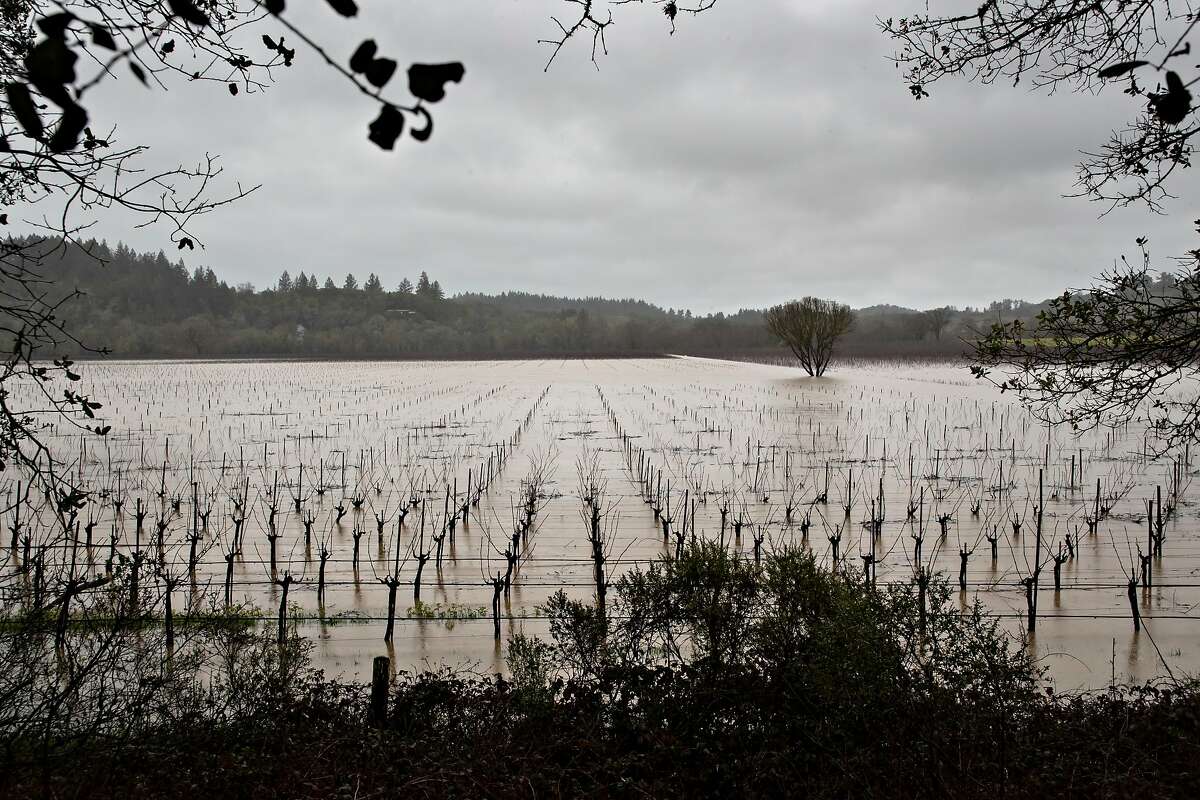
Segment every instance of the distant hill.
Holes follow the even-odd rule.
[[[499,307],[511,312],[553,313],[567,311],[587,310],[591,313],[607,316],[642,319],[661,319],[675,315],[660,307],[635,298],[613,299],[598,297],[569,298],[515,291],[493,295],[474,293],[460,293],[451,298],[452,302],[493,306]]]
[[[916,313],[915,309],[899,306],[887,304],[879,304],[856,309],[856,313],[863,315],[887,315],[911,313]]]
[[[231,286],[211,269],[192,268],[161,253],[137,253],[124,245],[94,241],[63,245],[57,240],[9,239],[49,253],[40,268],[54,295],[77,287],[87,294],[63,306],[62,314],[72,332],[89,345],[108,348],[116,357],[242,357],[265,356],[352,358],[453,357],[502,357],[552,355],[641,355],[667,353],[726,356],[787,355],[765,329],[762,309],[743,309],[733,314],[694,315],[688,310],[664,308],[635,298],[561,297],[517,291],[491,295],[466,291],[446,299],[439,283],[423,274],[395,289],[386,289],[374,273],[335,281],[284,271],[275,287],[257,291],[249,285]],[[893,305],[879,305],[857,310],[855,326],[838,346],[843,355],[947,356],[963,352],[963,338],[1001,318],[1032,316],[1042,305],[1006,300],[991,304],[987,310],[921,312]],[[64,343],[63,352],[80,355]]]

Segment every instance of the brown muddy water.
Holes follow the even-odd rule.
[[[221,596],[238,515],[247,517],[232,572],[234,600],[260,609],[270,626],[280,598],[269,567],[269,497],[277,491],[276,571],[294,574],[293,613],[328,674],[362,679],[375,655],[390,654],[399,669],[450,666],[502,671],[505,645],[494,643],[487,576],[502,571],[524,480],[540,466],[545,476],[535,527],[525,539],[514,583],[502,604],[504,640],[512,632],[545,633],[540,604],[560,587],[583,598],[592,595],[592,569],[576,464],[596,460],[614,532],[610,574],[674,553],[637,477],[654,469],[653,493],[678,513],[686,498],[698,536],[719,537],[722,505],[728,508],[726,538],[748,557],[788,541],[806,545],[829,563],[835,537],[846,567],[861,569],[882,490],[882,529],[875,543],[878,581],[912,575],[918,564],[946,572],[956,587],[964,551],[968,554],[963,604],[979,596],[1015,634],[1025,629],[1025,578],[1035,562],[1034,514],[1041,472],[1045,509],[1038,629],[1030,643],[1060,689],[1070,689],[1193,671],[1200,665],[1200,546],[1191,465],[1144,457],[1141,430],[1049,431],[997,390],[973,380],[963,367],[885,362],[837,366],[826,379],[810,379],[794,368],[696,359],[491,362],[113,362],[86,365],[83,390],[105,403],[101,420],[113,430],[104,440],[58,426],[52,444],[81,483],[108,494],[94,531],[102,555],[111,535],[121,550],[133,547],[135,501],[149,507],[145,537],[164,519],[167,557],[186,565],[195,496],[208,521],[198,557],[202,584]],[[1137,589],[1144,630],[1133,632],[1126,583],[1149,544],[1146,502],[1158,489],[1174,512],[1166,521],[1161,555],[1150,562],[1154,585]],[[389,648],[383,640],[388,591],[379,579],[394,570],[400,548],[396,638]],[[470,507],[437,564],[431,536],[442,529],[445,508]],[[432,553],[422,572],[421,606],[414,603],[415,550]],[[323,549],[326,587],[323,604],[316,594]],[[494,476],[475,505],[473,495],[490,466]],[[1054,555],[1060,558],[1061,591],[1053,590]],[[1109,513],[1089,532],[1098,501]],[[112,499],[124,498],[123,514],[114,522]],[[924,520],[920,562],[914,550]],[[247,493],[249,513],[234,504]]]

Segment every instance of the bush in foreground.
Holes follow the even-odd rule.
[[[57,735],[74,746],[6,736],[0,791],[4,796],[110,797],[610,797],[849,796],[1062,797],[1197,796],[1200,749],[1200,696],[1191,682],[1062,698],[1039,689],[1039,672],[1022,647],[978,606],[962,609],[944,581],[872,587],[858,575],[827,571],[801,550],[782,550],[757,565],[708,542],[687,546],[682,558],[630,573],[617,583],[605,615],[560,593],[547,604],[552,633],[548,642],[514,635],[510,647],[510,680],[448,673],[403,675],[395,686],[386,727],[366,727],[364,687],[328,682],[303,666],[303,647],[278,648],[250,632],[227,636],[220,670],[190,684],[171,684],[174,695],[120,737],[70,737],[67,722]]]

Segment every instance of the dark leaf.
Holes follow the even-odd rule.
[[[173,40],[169,40],[162,46],[161,51],[164,54],[168,54],[172,53],[175,49],[175,41]]]
[[[1149,64],[1149,61],[1139,60],[1133,60],[1110,65],[1098,71],[1099,77],[1106,79],[1117,77],[1139,67]]]
[[[395,142],[402,132],[404,125],[404,118],[402,113],[393,106],[385,104],[377,117],[369,126],[369,139],[382,149],[390,150],[394,148]]]
[[[4,214],[0,214],[0,225],[8,225],[8,217],[7,213],[2,213]]]
[[[110,50],[117,50],[117,45],[111,33],[106,26],[99,25],[90,26],[93,44],[97,46]]]
[[[38,20],[37,26],[47,37],[58,38],[62,38],[71,22],[75,19],[74,15],[68,12],[62,12],[44,17]]]
[[[209,25],[209,19],[197,6],[194,0],[167,0],[169,6],[174,14],[189,23],[201,27]]]
[[[263,4],[267,11],[273,14],[278,15],[283,13],[285,9],[285,0],[264,0]]]
[[[88,123],[88,116],[84,108],[72,101],[64,108],[57,126],[49,141],[49,145],[54,152],[60,153],[72,150],[78,145],[80,135]]]
[[[27,86],[21,83],[9,83],[6,88],[6,93],[11,110],[27,135],[34,139],[41,139],[44,133],[44,128]]]
[[[236,83],[232,82],[228,84],[228,88],[231,95],[237,96],[239,89]]]
[[[277,50],[278,46],[276,42],[268,35],[264,34],[262,37],[262,41],[267,48],[273,50]]]
[[[1168,92],[1151,96],[1151,103],[1158,118],[1166,124],[1177,125],[1182,122],[1191,110],[1192,94],[1187,91],[1178,75],[1171,70],[1166,77]]]
[[[74,66],[77,56],[62,39],[44,39],[31,49],[25,59],[25,66],[31,83],[47,97],[62,106],[66,93],[63,87],[76,81]]]
[[[378,88],[383,88],[393,76],[396,70],[398,65],[395,60],[384,58],[380,58],[372,61],[366,72],[366,77],[369,83]]]
[[[349,66],[352,71],[360,74],[364,73],[369,69],[377,51],[377,46],[374,40],[369,39],[363,41],[356,49],[350,59]]]
[[[194,244],[192,240],[188,237],[182,237],[178,243],[178,249],[183,250],[185,247],[190,250],[194,250]]]
[[[408,68],[409,86],[410,92],[416,97],[429,102],[437,102],[445,97],[445,83],[450,82],[460,83],[465,73],[465,68],[461,62],[451,62],[438,64],[413,64]]]
[[[339,14],[345,17],[352,17],[356,15],[358,11],[356,3],[352,0],[327,0],[330,6]]]
[[[410,128],[410,134],[415,140],[423,142],[428,140],[432,134],[433,124],[432,118],[428,112],[422,107],[417,107],[415,111],[424,117],[425,121],[424,127],[419,129]]]
[[[148,85],[144,71],[137,63],[130,62],[130,69],[137,79],[145,85]]]

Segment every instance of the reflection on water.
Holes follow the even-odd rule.
[[[884,523],[874,545],[879,581],[912,574],[918,537],[922,562],[957,580],[966,553],[965,607],[979,597],[1015,631],[1023,630],[1026,599],[1021,582],[1037,562],[1034,523],[1040,472],[1046,509],[1036,650],[1064,688],[1151,677],[1171,669],[1195,670],[1200,550],[1186,464],[1177,499],[1171,463],[1141,456],[1142,431],[1049,432],[994,389],[973,383],[961,368],[891,363],[853,366],[817,381],[781,367],[692,359],[442,363],[146,362],[89,365],[86,391],[102,398],[113,433],[100,443],[60,429],[53,445],[85,482],[109,492],[88,556],[98,565],[110,549],[128,550],[161,536],[167,558],[187,565],[189,532],[205,517],[193,591],[222,591],[229,576],[235,600],[262,609],[269,625],[280,600],[279,574],[294,575],[288,602],[327,672],[363,677],[375,655],[388,653],[399,670],[452,665],[488,672],[503,669],[503,647],[493,641],[489,576],[503,572],[529,469],[547,466],[534,528],[521,541],[511,589],[501,602],[503,633],[546,634],[538,606],[557,589],[591,598],[591,565],[576,471],[580,459],[595,458],[619,524],[609,567],[613,574],[674,552],[638,482],[639,469],[653,468],[658,501],[695,502],[695,530],[718,536],[724,506],[732,545],[752,557],[756,535],[766,548],[795,542],[831,559],[830,527],[844,526],[839,550],[850,568],[872,552],[868,521],[880,504]],[[1124,587],[1148,541],[1146,505],[1158,486],[1172,504],[1162,556],[1151,558],[1153,587],[1138,589],[1145,632],[1134,635]],[[396,638],[385,643],[388,590],[382,578],[398,575]],[[440,559],[433,542],[463,505],[469,511],[443,541]],[[139,499],[148,509],[143,532],[137,532],[132,510]],[[1098,504],[1112,507],[1092,532],[1087,521]],[[415,602],[414,579],[424,551],[421,604]],[[1054,555],[1062,560],[1059,592],[1053,589]],[[324,603],[318,601],[324,552]]]

